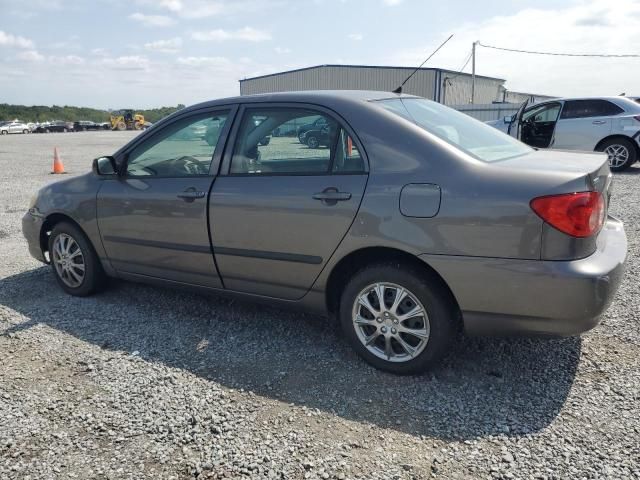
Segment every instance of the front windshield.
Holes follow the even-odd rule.
[[[398,98],[378,101],[379,105],[388,110],[411,121],[436,136],[476,158],[486,162],[492,162],[511,158],[531,152],[531,148],[494,128],[455,110],[435,102],[420,98]]]

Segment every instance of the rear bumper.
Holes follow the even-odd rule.
[[[37,211],[29,211],[22,217],[22,229],[24,237],[27,241],[29,252],[31,256],[40,261],[46,263],[47,261],[44,256],[40,242],[40,233],[44,220],[43,216],[37,213]]]
[[[546,261],[424,255],[420,257],[440,274],[450,287],[462,311],[465,330],[473,334],[531,334],[572,335],[582,333],[597,325],[603,312],[608,308],[622,279],[627,250],[627,241],[622,222],[610,216],[598,238],[596,251],[588,257],[572,261]]]

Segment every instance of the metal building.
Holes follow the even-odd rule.
[[[414,68],[406,67],[362,66],[350,65],[320,65],[240,80],[240,95],[286,91],[339,89],[347,89],[389,91],[396,89],[412,72]],[[447,105],[460,105],[470,103],[472,92],[472,75],[435,68],[421,68],[405,85],[402,91],[434,100]],[[475,86],[475,104],[490,104],[496,101],[504,101],[504,79],[476,75]]]

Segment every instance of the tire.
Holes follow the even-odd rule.
[[[638,157],[636,148],[630,140],[623,138],[612,138],[602,143],[596,150],[607,153],[610,169],[613,171],[624,171],[637,161]]]
[[[422,373],[437,363],[450,348],[457,335],[458,317],[457,307],[449,292],[435,276],[405,264],[394,262],[369,266],[357,272],[347,284],[340,299],[339,320],[347,340],[359,356],[377,369],[400,375],[417,374]],[[369,305],[375,310],[378,296],[372,288],[382,285],[385,308],[373,312],[357,301],[364,295],[370,300]],[[401,315],[410,313],[415,308],[423,308],[427,316],[416,316],[402,321]],[[398,307],[394,309],[393,303],[399,288],[405,293]],[[388,341],[391,346],[392,355],[384,358]],[[361,319],[357,326],[354,319],[357,315]],[[401,346],[399,338],[412,352]],[[365,345],[365,339],[373,339],[369,345]],[[401,326],[405,331],[399,331]]]
[[[299,142],[299,143],[303,144],[305,143],[304,138],[305,133],[300,133],[297,135]]]
[[[116,125],[116,129],[119,131],[125,131],[127,128],[126,124],[124,122],[120,122]]]
[[[318,140],[315,136],[311,136],[306,139],[307,143],[307,146],[312,149],[317,149],[319,146],[319,142]]]
[[[76,226],[66,222],[61,222],[55,226],[50,236],[48,245],[50,262],[56,280],[62,289],[67,293],[74,296],[88,296],[102,289],[106,282],[106,276],[93,247],[87,237]],[[59,252],[64,252],[65,244],[68,249],[68,257],[60,256]],[[67,266],[67,273],[63,272],[64,268],[60,262],[64,262]],[[84,265],[84,275],[81,274],[80,264]],[[78,248],[81,253],[76,255]],[[79,282],[77,276],[82,276]],[[57,240],[60,244],[56,245]]]
[[[6,130],[2,130],[0,133],[3,135],[7,135],[8,133],[8,131]]]
[[[24,134],[28,134],[29,132],[30,131],[26,129],[21,132]]]

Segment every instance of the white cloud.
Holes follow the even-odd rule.
[[[259,42],[266,41],[271,39],[271,35],[267,32],[249,27],[244,27],[244,28],[233,31],[218,29],[207,31],[200,31],[192,33],[192,39],[200,41],[217,41],[238,40],[254,42]]]
[[[57,65],[81,65],[85,63],[84,58],[74,55],[66,55],[64,56],[49,56],[48,59],[50,63]]]
[[[483,44],[509,48],[550,52],[619,54],[637,53],[637,47],[640,43],[640,31],[637,27],[640,16],[640,4],[635,0],[619,0],[613,3],[608,0],[581,0],[568,7],[551,9],[527,8],[512,15],[497,16],[484,21],[459,25],[455,37],[426,65],[454,69],[458,69],[470,52],[472,41],[480,40]],[[640,95],[640,87],[637,80],[640,76],[640,60],[635,58],[593,58],[542,56],[513,53],[478,47],[476,59],[477,74],[507,79],[506,87],[510,90],[562,96],[616,95],[622,92],[632,95]],[[431,44],[389,56],[386,63],[413,66],[419,65],[441,40],[435,38]],[[545,32],[553,32],[553,35],[521,35],[536,26],[543,26]]]
[[[115,70],[145,70],[150,66],[150,62],[146,57],[134,55],[136,56],[129,56],[109,57],[98,60],[96,64]]]
[[[31,40],[24,37],[18,36],[13,35],[0,30],[0,46],[13,47],[31,49],[34,47],[34,42]]]
[[[348,38],[355,41],[362,41],[364,37],[361,33],[352,33],[348,35]]]
[[[383,4],[384,4],[388,6],[395,6],[400,4],[404,0],[383,0]]]
[[[275,47],[274,50],[277,54],[282,55],[288,54],[291,53],[291,49],[286,47]]]
[[[91,50],[91,54],[95,56],[101,57],[108,56],[109,54],[108,50],[104,48],[95,48]]]
[[[27,50],[17,54],[16,57],[17,59],[29,62],[40,62],[45,60],[45,57],[36,50]]]
[[[223,57],[208,57],[204,56],[198,57],[191,56],[189,57],[181,57],[177,59],[177,62],[182,65],[190,66],[194,67],[209,66],[228,66],[231,62],[227,58]]]
[[[161,27],[165,27],[173,25],[176,21],[171,18],[163,15],[149,15],[137,12],[130,15],[129,14],[129,18],[133,20],[141,23],[145,26]]]
[[[151,51],[155,51],[163,53],[175,53],[179,51],[182,46],[182,39],[179,37],[165,40],[160,40],[149,42],[144,44],[144,48]]]

